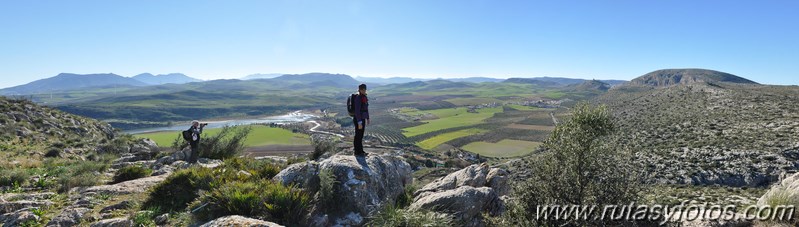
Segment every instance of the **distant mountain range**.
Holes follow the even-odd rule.
[[[57,91],[61,91],[83,89],[93,87],[147,86],[148,84],[132,78],[124,77],[112,73],[104,74],[87,74],[83,75],[79,74],[61,73],[54,77],[39,80],[23,85],[2,89],[0,89],[0,94],[7,95],[19,95],[45,93]]]
[[[83,74],[61,73],[56,76],[31,82],[27,84],[1,89],[0,90],[0,95],[22,95],[48,93],[92,88],[129,87],[138,87],[154,85],[173,84],[180,84],[203,81],[198,79],[192,78],[180,73],[174,73],[163,75],[155,75],[148,73],[139,74],[133,77],[124,77],[113,73],[99,74]]]
[[[360,82],[352,78],[351,76],[343,74],[315,73],[308,73],[306,74],[290,74],[284,75],[270,79],[270,80],[288,82],[293,82],[304,83],[308,85],[328,86],[341,87],[356,87]]]
[[[513,83],[534,84],[546,87],[562,87],[580,84],[590,80],[552,77],[522,78],[516,78],[502,79],[483,77],[425,79],[405,77],[382,78],[378,77],[353,77],[343,74],[317,73],[308,73],[306,74],[255,74],[246,76],[241,80],[251,80],[255,79],[271,81],[276,85],[288,88],[302,88],[312,86],[325,86],[343,88],[351,88],[361,83],[366,83],[373,86],[396,84],[403,86],[413,86],[415,82],[432,82],[424,84],[433,88],[440,86],[466,86],[471,83]],[[213,84],[223,83],[230,80],[220,80],[204,81],[190,77],[180,73],[156,75],[149,73],[143,73],[130,78],[110,73],[106,74],[80,74],[62,73],[54,77],[39,80],[23,85],[8,88],[0,89],[0,95],[20,95],[39,94],[92,88],[123,87],[135,87],[198,82]],[[611,87],[626,82],[621,80],[600,80]],[[457,83],[453,84],[443,83],[446,81]]]
[[[383,78],[379,77],[356,77],[355,79],[361,82],[366,83],[373,83],[381,85],[394,84],[399,84],[419,81],[442,80],[447,80],[455,82],[468,82],[472,83],[495,82],[501,82],[505,80],[503,79],[484,77],[478,77],[456,78],[440,78],[436,79],[422,78],[398,77]]]
[[[413,78],[407,77],[392,77],[388,78],[374,77],[356,77],[353,79],[355,79],[363,83],[369,83],[385,85],[386,84],[399,84],[412,82],[430,80],[428,79]]]
[[[577,85],[583,83],[587,81],[592,81],[594,80],[578,79],[571,78],[553,77],[535,77],[531,78],[509,78],[503,82],[516,83],[522,83],[537,84],[545,86],[560,86]],[[595,80],[600,82],[605,83],[611,86],[619,85],[628,82],[623,80]]]
[[[151,85],[176,84],[181,84],[194,82],[198,82],[203,81],[198,79],[192,78],[180,73],[175,73],[154,75],[149,73],[142,73],[131,78],[145,83]]]
[[[277,73],[263,74],[258,73],[260,74],[254,74],[246,76],[240,79],[244,80],[261,79],[268,79],[275,78],[286,74]]]

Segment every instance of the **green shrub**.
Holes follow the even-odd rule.
[[[321,139],[317,140],[313,140],[314,151],[310,154],[310,159],[313,160],[317,160],[323,155],[326,153],[335,153],[336,151],[336,147],[334,142],[326,139]]]
[[[40,175],[37,181],[35,181],[33,186],[39,188],[43,189],[50,188],[52,184],[50,180],[47,179],[46,175]]]
[[[199,220],[205,221],[224,216],[231,215],[240,215],[264,219],[266,212],[266,208],[262,203],[260,192],[262,186],[252,182],[231,182],[218,188],[212,189],[207,195],[200,199],[199,205],[206,204],[196,215]]]
[[[270,179],[276,175],[281,171],[281,166],[277,165],[268,160],[263,159],[261,160],[255,160],[251,158],[241,157],[235,157],[224,160],[224,167],[239,170],[243,170],[251,174],[258,179]]]
[[[310,203],[310,197],[303,191],[292,187],[288,187],[267,181],[271,183],[264,189],[266,201],[264,204],[267,208],[267,212],[272,216],[272,219],[284,224],[293,226],[303,219],[304,215],[308,212],[308,208]]]
[[[571,226],[622,225],[623,223],[607,223],[602,220],[532,220],[530,214],[535,214],[537,205],[596,205],[600,207],[607,205],[626,204],[637,201],[641,189],[639,185],[640,175],[634,170],[641,169],[632,162],[633,154],[626,149],[619,147],[613,143],[614,123],[609,112],[604,106],[594,107],[582,103],[574,106],[572,118],[557,125],[550,137],[544,142],[545,152],[533,159],[531,175],[526,182],[515,185],[513,197],[518,200],[511,204],[505,216],[508,220],[504,222],[524,225]]]
[[[404,192],[398,196],[398,197],[395,201],[395,206],[400,209],[408,207],[409,205],[413,203],[414,197],[414,193],[417,189],[416,185],[410,184],[404,188]]]
[[[125,153],[129,152],[131,144],[137,139],[131,135],[127,134],[122,134],[109,142],[98,147],[98,152],[103,153],[109,153],[118,154]]]
[[[205,135],[201,136],[200,144],[199,145],[200,153],[199,157],[214,159],[225,159],[235,157],[244,150],[244,143],[251,130],[251,127],[234,127],[226,126],[218,133],[211,136]],[[189,145],[189,143],[183,139],[181,134],[178,133],[171,146],[173,150],[181,150]]]
[[[51,157],[49,158],[56,157],[60,157],[61,149],[54,147],[49,149],[48,150],[45,154],[44,157]]]
[[[152,170],[148,168],[137,165],[132,166],[127,166],[122,168],[118,170],[113,179],[113,183],[118,183],[122,182],[141,178],[149,176],[152,172]]]
[[[207,136],[202,138],[199,145],[200,153],[200,157],[212,159],[225,159],[237,156],[240,153],[244,150],[244,143],[248,134],[250,133],[252,127],[235,127],[225,126],[219,133],[211,136]]]
[[[86,173],[93,173],[97,172],[99,173],[103,172],[109,168],[109,164],[101,162],[89,161],[80,161],[69,168],[72,170],[70,170],[73,175],[78,175]]]
[[[291,165],[297,163],[305,162],[306,160],[305,158],[301,156],[296,156],[298,157],[291,157],[287,159],[286,164],[287,165]]]
[[[110,163],[120,157],[120,155],[115,153],[102,153],[100,154],[92,152],[87,155],[86,158],[89,161],[104,163]]]
[[[179,212],[184,210],[190,202],[199,197],[199,190],[209,190],[215,177],[215,170],[201,167],[193,167],[186,169],[180,170],[174,173],[162,182],[153,187],[149,192],[149,196],[141,206],[148,209],[151,208],[159,207],[165,211],[174,212]]]
[[[99,185],[101,181],[99,177],[92,173],[82,173],[75,175],[66,175],[62,176],[59,180],[59,186],[60,184],[59,192],[67,192],[71,189],[77,187],[87,187]]]
[[[319,202],[323,204],[327,208],[336,207],[339,202],[338,195],[335,185],[339,183],[336,178],[336,177],[331,170],[321,170],[318,175],[319,177],[319,187],[318,194]]]
[[[155,215],[161,213],[159,208],[156,207],[148,210],[144,210],[147,212],[137,212],[131,219],[132,223],[133,221],[133,226],[141,227],[150,226],[156,226],[155,222],[154,221]]]
[[[274,183],[267,179],[263,179],[255,182],[230,182],[212,190],[200,199],[198,205],[206,205],[205,207],[199,208],[196,214],[197,219],[205,221],[228,215],[240,215],[259,218],[291,226],[299,225],[299,222],[308,211],[310,200],[309,196],[304,192],[298,189]]]
[[[799,195],[790,190],[778,185],[771,189],[771,193],[766,196],[764,204],[772,208],[793,206],[794,207],[799,207]],[[799,223],[797,220],[798,212],[794,209],[792,214],[790,214],[791,220],[769,220],[769,223],[763,223],[772,226],[777,225],[776,223],[780,222],[785,223],[790,223],[794,226]]]
[[[12,169],[4,169],[0,170],[0,186],[7,186],[22,185],[27,182],[30,176],[29,172],[24,169],[16,168]]]
[[[401,209],[390,206],[387,206],[386,208],[375,215],[369,218],[367,224],[364,226],[384,226],[407,227],[414,227],[419,226],[434,227],[443,226],[441,227],[456,226],[452,218],[446,215],[427,211],[413,211],[405,209]]]

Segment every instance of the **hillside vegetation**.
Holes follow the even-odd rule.
[[[109,141],[115,137],[115,131],[110,125],[91,119],[64,113],[48,107],[43,107],[26,100],[17,100],[0,97],[0,135],[0,150],[5,151],[31,149],[42,153],[44,149],[54,147],[59,149],[74,148],[75,153],[79,153],[78,150],[88,150],[90,146]]]
[[[764,186],[777,180],[780,174],[795,170],[795,161],[799,158],[797,149],[799,145],[799,106],[795,102],[799,96],[799,89],[792,86],[769,86],[752,84],[746,80],[741,83],[733,83],[716,81],[700,82],[654,89],[632,91],[624,87],[612,90],[599,98],[598,102],[607,103],[617,119],[620,130],[624,134],[619,139],[619,143],[626,144],[641,152],[640,160],[646,164],[652,182],[708,185],[713,184],[736,186]]]

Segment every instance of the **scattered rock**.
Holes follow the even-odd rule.
[[[129,166],[152,166],[152,165],[157,162],[154,160],[140,160],[142,161],[125,162],[121,162],[112,164],[110,168],[119,169]]]
[[[199,227],[216,227],[223,226],[227,227],[238,226],[261,227],[283,227],[280,225],[270,222],[254,219],[236,215],[227,216],[216,219],[202,225]]]
[[[224,163],[220,160],[215,159],[199,158],[197,162],[199,165],[205,168],[215,168]]]
[[[170,174],[175,171],[175,168],[171,166],[167,165],[165,165],[157,168],[157,170],[152,173],[151,176],[169,175]]]
[[[253,175],[252,174],[244,170],[239,170],[238,175],[245,177],[249,177]]]
[[[165,180],[167,175],[160,175],[158,176],[154,176],[142,178],[137,179],[123,182],[112,185],[106,185],[96,186],[90,187],[84,190],[83,193],[92,192],[99,194],[120,195],[138,193],[144,192],[149,188]]]
[[[116,219],[112,219],[102,220],[92,224],[91,227],[129,227],[133,226],[133,222],[132,221],[127,219],[128,218],[114,218]]]
[[[156,217],[155,217],[154,221],[156,225],[163,225],[167,224],[167,223],[169,219],[169,213],[165,213]]]
[[[76,207],[72,208],[68,208],[64,209],[61,213],[48,222],[46,226],[49,227],[66,227],[78,225],[83,217],[86,213],[90,212],[90,209],[81,207]]]
[[[4,223],[3,226],[4,227],[20,226],[21,225],[32,220],[38,222],[41,218],[28,209],[24,209],[16,212],[5,214],[0,217],[0,222]]]
[[[57,193],[49,192],[44,192],[42,193],[34,193],[12,194],[6,194],[0,197],[4,201],[11,201],[30,200],[32,201],[47,200],[53,197]]]
[[[158,164],[168,165],[171,164],[176,161],[176,158],[174,156],[170,155],[171,156],[165,156],[160,158],[155,162]],[[177,151],[176,153],[178,153]]]
[[[129,209],[129,208],[133,207],[133,203],[129,201],[122,201],[122,202],[112,205],[106,207],[102,209],[101,209],[100,213],[107,213],[111,212],[115,210]]]
[[[20,201],[0,202],[0,213],[10,213],[21,210],[29,208],[34,208],[36,207],[43,208],[52,206],[53,203],[49,201],[40,201],[22,200],[18,200]]]

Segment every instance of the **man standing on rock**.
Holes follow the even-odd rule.
[[[200,136],[203,130],[203,128],[208,124],[206,123],[200,124],[199,121],[195,120],[193,122],[192,120],[192,125],[189,130],[191,133],[191,139],[189,142],[191,149],[191,153],[189,157],[188,158],[189,163],[196,163],[198,159],[199,155],[199,148]]]
[[[355,127],[354,150],[354,154],[357,156],[366,156],[367,154],[363,149],[363,139],[365,131],[365,127],[370,124],[370,121],[368,111],[368,107],[367,88],[365,84],[360,84],[358,88],[358,95],[354,96],[354,100],[352,100],[352,104],[354,112],[355,112],[353,120]]]

